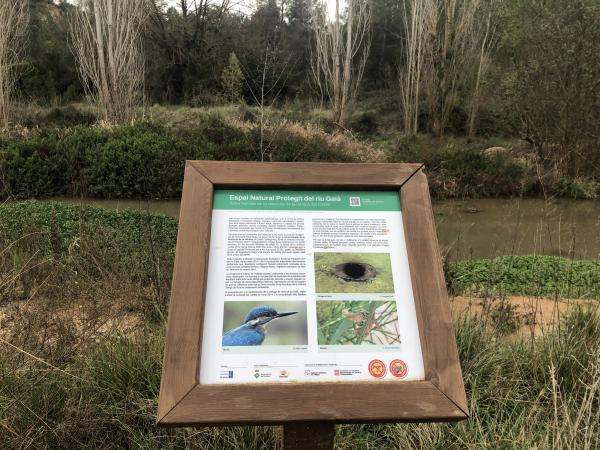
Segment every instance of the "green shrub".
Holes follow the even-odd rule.
[[[363,135],[371,135],[377,132],[378,126],[378,122],[376,114],[369,112],[364,112],[356,117],[351,121],[350,128],[354,131],[359,133]]]
[[[560,178],[555,189],[558,196],[568,198],[594,200],[600,196],[600,183],[596,181],[578,178],[571,179],[565,178]]]
[[[521,162],[503,154],[486,155],[482,149],[471,145],[461,145],[457,148],[446,147],[441,149],[423,148],[419,145],[408,143],[401,143],[396,151],[389,155],[389,161],[394,162],[424,162],[429,180],[429,186],[433,197],[438,198],[516,196],[521,196],[529,192],[530,188],[528,180],[530,178],[527,167]]]
[[[515,295],[524,295],[572,298],[600,298],[600,261],[589,261],[571,260],[560,257],[531,255],[533,256],[505,256],[492,259],[459,261],[447,263],[447,280],[451,292],[458,295],[463,294],[475,295],[486,294]]]
[[[55,128],[72,127],[82,125],[92,126],[97,121],[97,117],[93,110],[74,105],[58,106],[49,108],[39,107],[32,104],[16,106],[16,113],[19,118],[19,123],[23,126],[29,128]]]
[[[71,105],[61,107],[55,107],[49,110],[46,114],[38,116],[35,121],[35,123],[27,124],[25,126],[52,127],[70,127],[80,125],[93,125],[97,120],[96,115],[91,112],[78,109]]]
[[[257,160],[261,157],[258,150],[260,140],[258,127],[245,128],[228,122],[219,116],[212,114],[190,131],[177,130],[150,123],[120,126],[112,128],[80,127],[69,129],[43,130],[31,139],[12,139],[0,141],[0,198],[13,198],[22,199],[58,196],[85,196],[103,198],[172,198],[180,196],[185,162],[190,159]],[[320,133],[310,132],[299,133],[296,128],[288,126],[271,126],[264,131],[269,158],[275,161],[351,161],[350,156]]]
[[[72,129],[43,131],[39,136],[26,140],[5,141],[0,149],[0,197],[26,198],[87,195],[106,198],[121,197],[139,198],[172,197],[180,193],[184,163],[186,159],[209,159],[208,145],[200,136],[182,136],[165,128],[146,123],[141,125],[116,127],[112,129],[77,127]]]
[[[148,214],[127,210],[117,210],[93,207],[82,207],[69,203],[49,201],[31,201],[0,203],[0,236],[6,239],[18,239],[28,230],[35,230],[49,235],[54,221],[63,239],[67,241],[77,238],[84,229],[91,232],[100,227],[111,229],[122,242],[134,239],[133,232],[143,226],[151,226],[155,232],[158,241],[162,247],[169,248],[175,245],[177,230],[177,220],[171,217],[155,214]],[[38,250],[45,251],[46,247]]]

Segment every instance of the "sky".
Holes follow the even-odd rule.
[[[256,4],[256,0],[231,0],[231,4],[238,4],[240,5],[233,9],[238,9],[243,12],[247,12],[251,11]],[[321,0],[326,2],[328,5],[329,14],[330,18],[334,18],[335,4],[335,0]],[[167,0],[167,3],[176,7],[179,3],[179,0]],[[342,9],[345,7],[346,0],[340,0],[340,5]],[[75,3],[76,0],[67,0],[71,3]]]
[[[251,11],[256,4],[256,0],[231,0],[231,3],[240,3],[240,6],[238,7],[242,11]],[[329,15],[332,19],[334,17],[335,5],[335,0],[322,0],[328,4]],[[179,0],[167,0],[167,3],[177,6]],[[344,5],[345,7],[346,0],[340,0],[340,5],[343,10]]]

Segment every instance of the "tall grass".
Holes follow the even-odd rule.
[[[597,448],[600,443],[599,424],[599,323],[595,315],[585,311],[574,311],[568,320],[585,321],[595,331],[590,335],[568,326],[563,333],[551,333],[538,341],[499,342],[478,320],[463,317],[456,323],[459,349],[470,403],[471,418],[459,424],[349,425],[337,427],[337,448],[588,448]],[[83,352],[70,364],[54,368],[32,361],[16,370],[3,367],[0,385],[0,423],[7,432],[0,436],[0,446],[8,448],[20,448],[30,444],[38,448],[120,448],[125,447],[162,448],[274,448],[281,433],[277,428],[214,428],[170,430],[158,429],[154,426],[160,371],[163,336],[158,328],[127,336],[107,338]]]

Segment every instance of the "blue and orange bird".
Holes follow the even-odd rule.
[[[222,346],[254,346],[263,344],[266,334],[266,324],[275,319],[295,314],[298,312],[279,313],[273,308],[265,305],[252,308],[247,314],[242,325],[223,334],[222,339]]]

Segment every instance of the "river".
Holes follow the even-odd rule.
[[[524,199],[468,199],[437,202],[433,204],[439,240],[443,252],[448,252],[452,259],[488,258],[501,255],[516,254],[534,254],[559,255],[577,259],[600,259],[600,201]],[[177,217],[179,212],[179,200],[160,201],[108,200],[84,199],[85,204],[109,208],[141,210]],[[81,199],[62,199],[56,199],[81,204]]]

